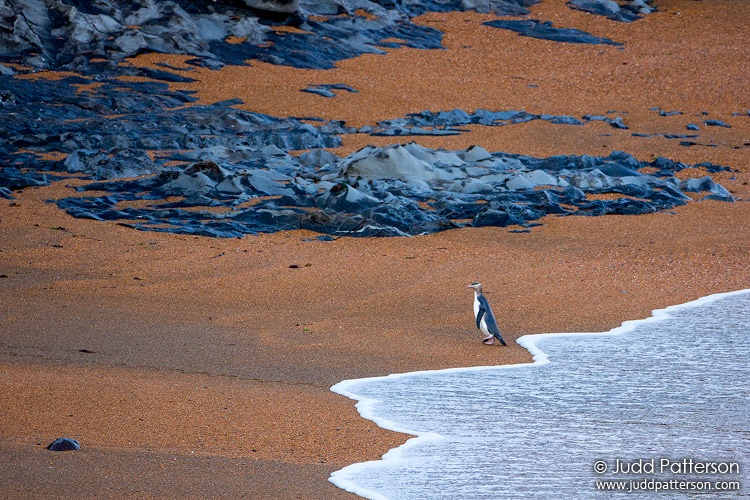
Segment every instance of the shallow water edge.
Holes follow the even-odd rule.
[[[397,379],[401,378],[474,371],[501,370],[534,366],[539,367],[550,363],[550,356],[538,346],[547,339],[554,338],[593,336],[620,336],[634,330],[639,326],[663,321],[672,317],[679,311],[698,307],[730,297],[750,293],[750,288],[737,291],[714,294],[690,302],[652,311],[652,315],[648,318],[623,322],[620,326],[606,332],[551,333],[526,335],[516,341],[533,355],[533,363],[447,369],[443,370],[413,372],[386,376],[342,381],[331,388],[332,391],[358,401],[356,406],[361,416],[372,421],[382,428],[415,436],[399,447],[391,450],[383,456],[381,461],[353,464],[333,473],[329,479],[335,486],[369,499],[383,499],[387,497],[375,491],[362,487],[349,478],[358,471],[370,464],[390,461],[392,465],[402,459],[412,447],[448,439],[437,433],[415,431],[376,414],[376,407],[382,401],[357,394],[356,386],[363,383]]]

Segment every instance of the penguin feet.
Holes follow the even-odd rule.
[[[494,344],[495,338],[494,336],[490,335],[482,340],[482,342],[486,345],[490,345]]]

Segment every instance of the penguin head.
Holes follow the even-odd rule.
[[[475,290],[475,292],[480,293],[482,293],[482,286],[479,282],[475,282],[466,286],[469,288],[471,288]]]

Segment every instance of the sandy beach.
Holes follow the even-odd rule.
[[[605,331],[627,320],[649,317],[651,311],[711,294],[750,288],[750,55],[750,14],[735,1],[657,0],[658,11],[634,23],[618,23],[569,9],[562,1],[544,0],[528,16],[619,40],[624,47],[563,44],[530,38],[481,24],[495,17],[472,13],[426,14],[416,21],[444,32],[444,50],[396,49],[343,61],[333,70],[304,70],[261,63],[194,72],[197,83],[172,83],[173,88],[195,90],[202,104],[240,97],[244,109],[280,116],[316,116],[362,126],[424,110],[523,109],[530,112],[575,115],[622,112],[631,130],[618,130],[600,121],[573,128],[540,121],[502,127],[470,126],[471,132],[455,136],[407,138],[429,148],[459,149],[478,144],[488,150],[538,156],[569,154],[606,155],[618,149],[645,161],[661,156],[691,164],[707,161],[735,170],[712,174],[738,201],[696,201],[670,211],[638,216],[546,217],[528,232],[511,232],[512,228],[464,228],[409,238],[345,238],[320,242],[312,232],[296,231],[228,239],[139,231],[114,223],[72,218],[47,200],[73,196],[77,179],[14,192],[15,200],[0,199],[0,404],[4,409],[0,433],[2,496],[10,498],[131,496],[155,497],[356,498],[327,482],[328,474],[351,463],[376,459],[408,437],[382,430],[359,416],[353,402],[328,390],[340,380],[427,369],[528,362],[531,355],[514,341],[527,333]],[[474,326],[468,282],[482,281],[509,347],[485,346]],[[656,134],[684,133],[688,121],[702,121],[704,116],[724,120],[731,128],[701,127],[700,144],[688,147],[662,136],[636,137],[633,132]],[[330,99],[299,91],[309,84],[344,83],[359,90]],[[336,154],[347,154],[369,144],[393,144],[395,138],[348,135]],[[79,439],[81,451],[52,453],[44,448],[60,435]],[[149,55],[128,60],[129,65],[180,64],[178,56]],[[677,176],[704,176],[702,169],[686,169]],[[652,107],[684,113],[662,118]]]

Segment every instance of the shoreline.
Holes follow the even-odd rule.
[[[750,288],[726,292],[719,292],[683,303],[671,305],[664,308],[652,310],[651,315],[644,318],[624,321],[621,325],[605,331],[529,333],[516,339],[516,343],[528,351],[532,361],[520,363],[505,363],[494,365],[455,367],[430,370],[423,370],[344,380],[331,387],[331,391],[358,402],[355,405],[363,419],[372,421],[382,428],[397,433],[409,435],[417,438],[430,433],[419,432],[403,428],[389,420],[374,415],[373,407],[378,401],[364,397],[360,397],[349,389],[350,386],[373,381],[396,379],[441,373],[456,373],[480,370],[492,370],[497,369],[542,366],[550,362],[548,354],[538,347],[537,342],[550,338],[556,338],[621,335],[626,334],[640,325],[668,320],[671,312],[693,308],[742,294],[750,294]]]
[[[747,264],[750,260],[750,117],[730,115],[749,108],[748,13],[732,7],[735,3],[664,0],[662,10],[628,26],[608,22],[548,1],[532,8],[532,16],[626,42],[625,51],[589,49],[530,39],[480,25],[481,14],[429,14],[418,21],[445,30],[444,50],[389,49],[386,55],[362,55],[325,72],[259,64],[201,73],[198,83],[172,85],[198,91],[201,104],[239,96],[248,108],[277,116],[312,115],[366,125],[427,109],[523,109],[536,113],[571,114],[625,112],[632,130],[616,130],[602,122],[575,127],[536,122],[500,127],[474,127],[460,136],[414,138],[425,147],[457,149],[477,144],[489,150],[546,157],[557,154],[600,155],[619,149],[645,161],[661,156],[690,164],[709,161],[736,169],[711,175],[737,198],[736,202],[692,201],[671,211],[637,216],[547,216],[527,233],[511,233],[512,228],[465,228],[406,238],[314,240],[316,233],[296,231],[223,239],[138,231],[114,223],[72,218],[46,200],[74,195],[72,179],[14,192],[15,200],[0,199],[0,371],[7,382],[0,394],[6,416],[0,430],[2,485],[18,498],[55,496],[61,484],[74,484],[82,496],[96,497],[109,490],[125,495],[252,496],[260,498],[356,498],[327,482],[330,473],[348,464],[376,459],[406,439],[361,418],[351,401],[328,390],[342,380],[399,372],[531,361],[531,354],[513,341],[526,334],[559,331],[601,332],[649,315],[652,310],[750,286]],[[467,283],[481,279],[509,348],[483,346],[473,321]],[[684,123],[703,111],[730,121],[732,129],[701,127],[701,138],[712,144],[686,147],[664,137],[633,137],[632,132],[662,133],[684,132]],[[343,82],[360,91],[330,99],[298,91],[308,85]],[[43,448],[60,435],[80,439],[82,451],[54,455]],[[337,154],[371,144],[412,140],[359,136],[347,136]],[[648,109],[655,106],[685,113],[665,118]]]
[[[642,327],[674,319],[674,313],[697,308],[734,297],[750,296],[750,288],[735,291],[713,294],[688,302],[653,310],[650,316],[640,319],[627,321],[609,331],[593,332],[565,332],[530,334],[517,339],[517,343],[529,351],[533,361],[527,363],[453,368],[394,374],[385,376],[341,381],[330,389],[335,392],[353,400],[362,418],[374,422],[382,428],[411,436],[404,444],[390,450],[378,460],[352,464],[333,473],[328,480],[342,489],[373,500],[389,498],[378,491],[356,482],[357,472],[362,469],[367,470],[369,465],[382,462],[377,466],[387,468],[387,461],[414,461],[414,455],[408,457],[408,450],[433,442],[437,443],[455,436],[451,434],[446,436],[428,426],[429,418],[415,420],[423,426],[421,430],[413,430],[390,418],[398,418],[398,405],[388,406],[388,399],[382,397],[383,392],[373,388],[367,389],[368,384],[384,383],[412,378],[423,379],[418,383],[425,384],[425,377],[466,373],[491,372],[504,373],[504,369],[525,369],[544,366],[550,363],[565,364],[572,360],[549,359],[555,354],[549,354],[539,347],[539,343],[551,339],[561,340],[552,351],[559,356],[566,339],[572,339],[575,348],[575,340],[587,337],[617,337],[630,334]],[[403,396],[402,391],[409,393],[407,389],[392,391],[399,402],[412,396]],[[450,397],[446,404],[450,411],[456,412],[456,397]],[[477,394],[466,394],[466,398],[469,402]],[[389,416],[388,410],[397,412],[395,417]],[[444,382],[435,382],[445,391]],[[400,415],[403,419],[410,415],[408,411]],[[696,453],[705,453],[710,450],[695,450]],[[377,399],[372,396],[373,389],[377,395]],[[385,394],[392,393],[386,388]],[[633,450],[621,450],[626,453]]]

